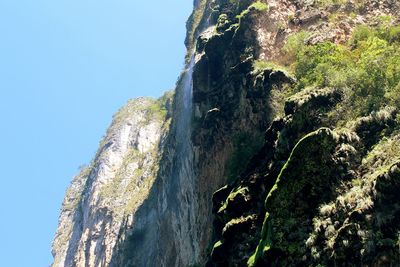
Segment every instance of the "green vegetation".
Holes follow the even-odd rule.
[[[260,12],[267,11],[269,7],[268,6],[267,4],[260,1],[256,1],[238,15],[235,17],[240,20],[242,18],[253,10],[259,11]]]
[[[121,185],[123,179],[127,177],[124,176],[128,176],[127,171],[131,163],[137,161],[140,165],[144,159],[144,155],[143,155],[136,149],[131,148],[125,157],[121,166],[116,173],[112,180],[110,181],[101,189],[100,194],[102,198],[111,198],[116,195],[117,195]],[[140,177],[141,173],[138,173],[138,177]]]
[[[323,130],[325,137],[318,141],[313,139],[317,138],[321,130],[305,136],[298,142],[278,177],[276,182],[266,199],[266,215],[262,230],[262,237],[256,250],[249,260],[247,265],[254,266],[262,259],[266,261],[279,259],[280,255],[291,255],[280,261],[281,265],[291,265],[286,263],[293,263],[308,251],[317,262],[323,253],[318,248],[326,237],[325,250],[330,251],[329,255],[333,255],[333,250],[340,240],[342,247],[357,246],[349,242],[357,242],[348,239],[347,233],[354,230],[354,225],[345,225],[339,229],[333,224],[334,220],[339,221],[347,215],[341,213],[352,209],[365,212],[374,205],[374,192],[386,190],[395,180],[387,182],[389,172],[392,172],[399,159],[398,135],[396,131],[390,136],[392,129],[386,132],[378,129],[394,118],[392,105],[398,106],[400,102],[400,56],[399,27],[389,26],[391,18],[381,17],[379,27],[374,28],[363,26],[358,26],[347,44],[336,44],[328,41],[311,45],[307,45],[308,32],[300,32],[290,37],[285,48],[288,60],[288,65],[298,81],[294,89],[297,98],[303,94],[309,98],[315,98],[322,93],[308,93],[311,87],[314,91],[323,90],[335,90],[344,94],[343,100],[333,112],[338,113],[343,121],[357,121],[358,127],[370,129],[364,138],[365,149],[370,150],[367,146],[381,139],[363,160],[362,166],[363,170],[374,170],[346,183],[336,184],[337,192],[343,193],[331,202],[324,202],[335,195],[323,184],[328,183],[331,187],[339,181],[338,169],[334,162],[328,163],[332,158],[332,150],[339,138],[327,129]],[[393,239],[391,232],[385,238],[383,234],[368,237],[373,249],[394,244],[399,239]],[[376,228],[389,223],[392,214],[384,208],[376,216]],[[292,226],[299,222],[309,222],[312,218],[315,231],[305,239],[307,235],[306,230]],[[253,64],[255,70],[267,68],[279,68],[270,63],[257,61]],[[349,144],[342,144],[340,149],[349,155],[356,150]],[[367,240],[366,231],[357,231],[360,240]],[[369,253],[369,243],[363,241],[363,250]],[[290,198],[303,200],[301,205],[297,202],[290,203]],[[299,242],[286,238],[290,235],[298,237]],[[315,217],[315,208],[319,206],[319,215]],[[300,99],[292,102],[302,104],[306,103]],[[291,207],[296,207],[296,213],[290,213]],[[322,191],[326,199],[322,200]],[[291,98],[286,101],[291,104]],[[303,195],[305,189],[307,193]]]
[[[173,97],[174,95],[174,91],[173,90],[166,92],[164,95],[159,98],[151,105],[149,107],[147,110],[147,115],[149,120],[150,119],[154,117],[158,119],[162,120],[166,117],[168,112],[167,108],[168,102],[172,102]]]
[[[113,121],[112,124],[108,130],[106,135],[100,143],[100,148],[106,143],[108,138],[114,130],[119,128],[121,124],[125,122],[133,116],[137,116],[141,113],[144,114],[145,118],[144,122],[147,122],[151,120],[155,120],[163,122],[166,117],[168,112],[167,108],[172,102],[174,95],[174,90],[169,90],[164,95],[157,99],[147,98],[140,98],[129,100],[127,104],[120,109],[113,117]]]
[[[249,189],[246,187],[239,187],[229,194],[228,198],[226,200],[220,208],[219,207],[218,213],[222,213],[221,214],[226,212],[230,203],[234,203],[237,199],[246,199],[246,195],[248,194]]]
[[[292,86],[285,84],[281,88],[274,84],[270,92],[268,101],[271,108],[271,118],[279,117],[284,115],[284,105],[288,97],[292,96],[295,92],[293,90]],[[255,60],[253,63],[253,70],[252,74],[256,76],[259,75],[263,75],[263,72],[267,70],[278,71],[282,72],[288,77],[293,77],[293,76],[289,69],[284,66],[274,63],[276,62],[261,60]]]
[[[100,195],[103,201],[112,201],[115,196],[125,195],[125,202],[113,207],[115,212],[128,214],[136,209],[144,199],[146,199],[152,186],[158,171],[159,165],[159,160],[156,148],[146,153],[142,153],[136,149],[132,148],[127,154],[118,170],[112,180],[109,181],[101,188]]]
[[[220,240],[216,242],[213,247],[213,250],[215,250],[219,248],[223,245],[223,244]]]
[[[260,1],[258,1],[256,2],[251,5],[250,5],[249,9],[253,8],[259,11],[264,11],[268,10],[268,6],[267,4]]]
[[[376,144],[364,159],[363,162],[363,167],[366,169],[371,169],[378,170],[385,169],[385,166],[391,166],[396,162],[400,161],[400,148],[398,145],[400,142],[400,132],[395,132],[392,136],[383,138],[378,144]]]
[[[284,60],[286,64],[289,64],[295,61],[298,53],[303,50],[306,45],[305,40],[310,37],[310,33],[306,31],[300,31],[300,32],[290,35],[284,48],[285,58]]]
[[[167,114],[167,110],[165,106],[161,103],[157,101],[155,103],[150,106],[149,107],[147,116],[148,115],[151,119],[151,116],[155,115],[160,118],[164,118]]]
[[[335,5],[342,5],[346,3],[348,1],[346,0],[316,0],[315,3],[317,6],[321,7],[325,7]]]
[[[261,198],[268,194],[265,204],[265,220],[260,230],[260,221],[256,228],[261,237],[248,235],[247,229],[238,231],[244,235],[239,237],[230,234],[246,215],[258,212],[254,203],[261,194],[254,184],[249,185],[249,176],[243,174],[244,167],[238,171],[237,167],[247,165],[247,161],[239,157],[247,154],[241,152],[245,138],[237,138],[234,151],[226,167],[229,179],[240,181],[230,193],[217,194],[220,205],[216,212],[222,231],[222,238],[214,250],[215,262],[222,261],[225,255],[230,254],[227,262],[232,265],[245,259],[250,267],[277,264],[284,266],[294,266],[304,264],[312,266],[341,266],[343,262],[374,262],[363,258],[365,254],[373,257],[381,251],[390,251],[384,246],[398,249],[400,243],[399,232],[392,210],[397,210],[398,204],[392,198],[390,187],[399,181],[398,170],[395,174],[393,170],[399,166],[399,130],[400,115],[395,113],[400,104],[400,26],[391,26],[394,21],[390,16],[382,16],[376,19],[376,27],[358,26],[354,30],[352,36],[348,38],[352,24],[343,32],[335,32],[337,42],[348,42],[339,44],[332,41],[318,41],[331,36],[316,36],[304,30],[290,36],[279,58],[276,62],[254,60],[252,74],[256,82],[266,82],[272,71],[293,73],[295,84],[289,88],[270,88],[268,98],[274,101],[268,107],[275,111],[284,106],[283,119],[274,121],[278,134],[272,137],[270,142],[274,147],[272,160],[261,163],[272,169],[266,173],[256,173],[266,178],[262,185],[266,188]],[[337,26],[346,15],[357,20],[358,13],[350,8],[345,11],[337,7],[332,7],[327,24]],[[341,5],[348,1],[322,1],[315,1],[322,6]],[[255,240],[260,242],[249,250],[245,247]],[[396,235],[389,233],[385,225],[392,225]],[[250,11],[250,7],[238,15],[239,20]],[[265,53],[260,57],[272,57],[273,55]],[[294,14],[288,16],[289,21],[294,20]],[[219,196],[227,200],[220,202]],[[231,253],[242,253],[240,257]]]
[[[82,198],[82,193],[84,189],[84,186],[92,170],[92,165],[88,165],[90,166],[82,166],[81,165],[79,174],[75,177],[74,176],[74,180],[72,184],[68,189],[66,193],[66,196],[68,196],[68,201],[65,201],[64,204],[63,209],[68,210],[75,210],[80,203]]]
[[[346,89],[348,104],[347,117],[353,118],[360,115],[364,115],[378,109],[387,104],[400,104],[400,28],[387,26],[384,22],[380,27],[372,28],[365,26],[357,26],[349,43],[345,45],[340,45],[330,42],[326,42],[313,45],[305,45],[306,33],[302,32],[290,38],[286,47],[287,52],[294,56],[294,62],[291,66],[298,80],[297,90],[300,90],[308,86],[325,87],[332,87]]]
[[[230,23],[229,19],[227,14],[221,14],[218,18],[217,23],[217,25],[216,29],[220,31],[223,30],[224,30],[229,27]]]
[[[248,267],[252,267],[256,265],[257,260],[261,258],[264,250],[266,251],[270,249],[272,244],[271,238],[272,232],[271,225],[268,221],[270,215],[268,212],[265,217],[264,222],[262,227],[261,236],[266,238],[261,239],[259,244],[255,252],[249,259],[247,263]]]
[[[370,257],[374,255],[376,250],[385,246],[385,250],[397,249],[398,235],[396,228],[397,224],[393,216],[398,210],[398,204],[392,199],[397,199],[397,189],[399,178],[397,166],[399,165],[399,134],[397,133],[388,138],[384,138],[369,152],[367,156],[363,159],[361,169],[368,170],[362,177],[358,177],[352,181],[348,188],[345,188],[337,198],[330,202],[320,206],[319,213],[313,220],[313,230],[306,242],[306,246],[312,251],[312,257],[316,260],[321,261],[322,254],[329,255],[341,253],[339,246],[344,245],[348,247],[352,247],[352,253],[367,262],[371,262]],[[367,220],[359,220],[346,216],[353,213],[363,214]],[[352,230],[355,228],[358,230],[351,233],[351,237],[349,237],[348,230]],[[336,224],[339,220],[342,224]],[[340,259],[340,255],[335,257]],[[349,218],[347,219],[343,222],[344,218]],[[320,242],[325,239],[325,242]]]
[[[142,165],[139,169],[136,169],[133,175],[134,179],[131,179],[129,183],[125,189],[125,193],[129,197],[124,208],[125,213],[128,214],[132,213],[144,200],[148,198],[150,192],[159,170],[159,165],[160,159],[157,153],[157,149],[156,147],[143,158],[143,163],[148,162]],[[144,169],[145,164],[148,166]],[[145,179],[138,179],[142,177]],[[137,181],[140,180],[140,182]]]
[[[195,47],[196,38],[195,33],[201,22],[201,20],[203,16],[206,9],[206,5],[207,1],[205,0],[200,0],[197,8],[195,8],[188,21],[187,27],[188,29],[186,42],[188,46],[188,52],[186,56],[187,63],[190,59],[192,49]]]
[[[322,193],[329,194],[329,185],[335,182],[337,169],[332,162],[331,154],[334,149],[339,138],[337,134],[326,128],[322,128],[307,135],[300,140],[294,148],[289,158],[280,173],[274,186],[269,193],[266,199],[265,205],[266,209],[266,215],[262,230],[262,237],[255,252],[250,258],[248,262],[248,266],[255,266],[260,258],[266,257],[266,260],[275,253],[278,255],[292,255],[288,258],[279,258],[279,262],[284,266],[297,266],[301,261],[301,255],[304,255],[305,248],[300,237],[297,241],[287,239],[288,235],[299,237],[305,236],[306,229],[303,224],[298,222],[308,221],[319,201]],[[302,202],[297,202],[300,198]]]
[[[255,60],[253,64],[253,68],[255,73],[258,73],[267,69],[278,71],[281,71],[287,74],[289,74],[290,73],[288,69],[283,66],[277,64],[271,61],[257,60]]]

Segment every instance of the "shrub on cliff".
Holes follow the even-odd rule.
[[[384,105],[391,103],[398,104],[400,100],[399,90],[400,86],[400,31],[399,27],[386,27],[372,28],[364,26],[360,26],[355,31],[349,43],[344,45],[335,44],[331,42],[320,43],[313,45],[304,45],[304,42],[299,41],[295,42],[298,38],[292,38],[292,42],[288,42],[287,50],[295,55],[295,60],[293,64],[294,72],[299,82],[297,88],[300,90],[308,86],[347,88],[350,95],[347,96],[353,115],[363,115],[380,108]],[[299,39],[302,36],[298,34]]]

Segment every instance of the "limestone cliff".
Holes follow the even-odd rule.
[[[89,166],[83,168],[80,174],[75,177],[67,193],[63,204],[57,233],[53,245],[53,253],[55,257],[54,266],[106,266],[110,264],[121,227],[125,220],[129,219],[148,196],[158,170],[158,163],[160,159],[160,148],[163,147],[170,120],[168,116],[168,109],[170,96],[166,96],[158,101],[142,98],[131,101],[114,116],[113,122],[102,142],[95,158]]]
[[[400,205],[395,196],[399,188],[399,156],[400,52],[399,2],[390,0],[372,1],[346,0],[271,0],[259,1],[197,0],[188,23],[186,66],[177,83],[175,91],[155,100],[143,98],[131,101],[117,114],[92,163],[74,179],[63,203],[59,227],[53,244],[54,266],[349,266],[396,266],[399,261]]]

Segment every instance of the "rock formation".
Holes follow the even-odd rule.
[[[400,261],[400,204],[396,195],[400,188],[400,116],[398,112],[400,101],[400,3],[390,0],[280,0],[199,0],[194,2],[194,11],[188,22],[186,65],[173,91],[156,100],[142,98],[130,101],[115,117],[93,161],[75,177],[66,195],[61,212],[59,227],[53,244],[54,266],[343,266],[398,266]]]

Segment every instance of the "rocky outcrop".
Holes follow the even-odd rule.
[[[378,174],[370,176],[377,168],[390,169],[398,158],[397,150],[390,149],[388,143],[395,147],[399,146],[395,133],[398,128],[397,109],[388,107],[380,111],[374,111],[368,116],[350,120],[344,128],[340,118],[345,116],[342,107],[347,104],[345,88],[319,87],[303,88],[296,93],[297,81],[291,79],[290,86],[283,86],[284,101],[278,101],[276,92],[269,95],[275,98],[275,105],[269,105],[269,114],[259,121],[267,122],[264,144],[242,168],[238,177],[214,193],[214,245],[208,262],[209,266],[304,266],[363,265],[370,266],[395,265],[399,256],[394,247],[399,238],[392,234],[398,230],[386,216],[383,220],[391,225],[389,233],[373,222],[375,217],[367,212],[380,204],[372,195]],[[266,1],[269,9],[261,15],[253,15],[257,39],[254,56],[284,64],[291,56],[282,47],[294,33],[312,29],[315,33],[307,37],[305,45],[327,41],[346,42],[357,24],[369,24],[384,13],[396,18],[395,11],[400,7],[394,2],[366,3],[361,11],[349,0],[345,9],[341,4],[333,5],[327,3],[318,5],[313,1]],[[342,23],[323,22],[329,17],[341,16],[352,12],[357,13],[358,17],[350,16]],[[360,211],[349,212],[349,207],[359,207],[364,200],[367,205]],[[282,72],[277,66],[264,64],[263,68]],[[354,197],[355,192],[360,190],[359,183],[363,183],[363,196]],[[347,29],[342,35],[335,29],[346,24]],[[221,20],[221,29],[227,29],[225,15]],[[398,188],[394,182],[387,197]],[[379,154],[379,159],[371,161],[371,155]],[[399,215],[391,213],[393,221],[397,221]],[[270,123],[265,118],[269,115],[273,117]],[[378,8],[373,11],[370,5]],[[358,221],[351,223],[356,216]],[[346,198],[349,202],[343,203]]]
[[[168,109],[170,102],[170,96],[166,96],[157,101],[151,99],[141,98],[131,101],[116,114],[106,136],[101,142],[99,151],[91,164],[83,168],[80,174],[75,177],[66,195],[62,208],[57,232],[53,244],[54,266],[108,266],[112,260],[114,248],[117,242],[120,229],[126,219],[133,215],[149,194],[157,173],[160,159],[159,151],[162,146],[169,126]]]
[[[211,254],[209,266],[277,266],[299,266],[312,264],[339,265],[351,262],[368,265],[373,263],[377,266],[397,263],[399,255],[394,248],[398,241],[396,221],[400,218],[396,208],[392,207],[396,201],[382,205],[380,198],[390,199],[398,187],[395,181],[399,152],[398,133],[393,129],[398,129],[394,109],[388,108],[355,121],[348,131],[341,129],[336,132],[320,126],[329,124],[329,120],[317,120],[326,110],[331,95],[325,90],[303,102],[301,106],[313,108],[306,121],[303,116],[292,116],[297,112],[301,113],[301,109],[288,112],[285,118],[275,120],[266,132],[264,146],[252,159],[247,169],[236,182],[219,190],[214,194],[215,218],[214,227],[217,240]],[[292,103],[293,99],[305,99],[297,97],[288,98],[286,106],[300,106]],[[387,191],[378,193],[382,181]],[[319,130],[306,134],[303,138],[305,128],[312,132],[313,128]],[[337,99],[330,103],[338,103]],[[318,111],[318,107],[325,108]]]
[[[297,56],[287,45],[308,46],[330,41],[333,45],[348,43],[356,25],[373,25],[390,17],[391,23],[398,24],[399,4],[395,1],[324,1],[270,0],[266,1],[198,0],[188,23],[186,66],[177,83],[174,96],[167,95],[158,100],[140,99],[132,101],[117,114],[93,162],[74,179],[66,195],[55,240],[53,244],[54,266],[316,266],[394,266],[399,259],[399,206],[395,196],[399,188],[398,177],[400,148],[398,107],[385,105],[361,115],[348,110],[354,100],[348,97],[349,88],[342,82],[340,86],[316,85],[306,86],[299,73],[289,68]],[[390,71],[395,77],[398,70],[394,68]],[[395,39],[398,29],[390,33]]]

